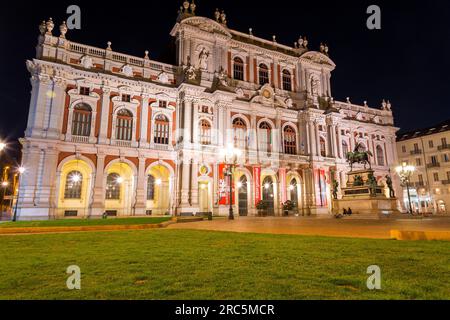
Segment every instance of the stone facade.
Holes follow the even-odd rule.
[[[429,128],[421,129],[399,135],[397,142],[397,150],[400,163],[404,162],[415,167],[416,170],[410,179],[412,208],[415,213],[448,213],[450,202],[450,120],[445,122]],[[404,208],[408,207],[406,192],[406,187],[404,193]]]
[[[73,216],[83,217],[100,216],[105,210],[110,214],[124,215],[213,213],[227,215],[229,182],[224,175],[224,158],[221,150],[231,144],[242,151],[236,162],[233,178],[233,201],[236,215],[257,215],[256,204],[261,200],[267,202],[275,215],[281,214],[281,204],[289,199],[295,202],[300,214],[329,214],[331,210],[330,184],[334,176],[344,186],[347,172],[346,153],[360,143],[373,153],[371,160],[376,177],[382,180],[396,162],[395,131],[390,103],[384,103],[378,108],[333,100],[330,78],[335,65],[328,55],[328,47],[322,44],[319,51],[309,50],[307,39],[300,37],[293,48],[277,43],[275,37],[270,41],[227,28],[225,13],[216,12],[213,19],[195,16],[195,8],[186,1],[171,32],[176,44],[176,63],[172,65],[151,60],[147,51],[142,58],[114,52],[110,43],[103,49],[72,42],[66,38],[66,28],[62,24],[59,37],[53,35],[53,21],[42,22],[35,59],[27,61],[32,87],[28,126],[23,141],[23,164],[29,170],[22,177],[19,200],[19,219]]]

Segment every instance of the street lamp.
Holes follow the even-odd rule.
[[[233,208],[232,203],[232,196],[233,174],[233,169],[236,165],[238,157],[241,155],[241,151],[239,149],[235,148],[233,144],[231,143],[226,146],[228,147],[221,150],[221,154],[223,155],[225,164],[228,166],[225,170],[224,168],[225,174],[225,175],[229,176],[229,216],[229,220],[234,220]]]
[[[26,169],[25,167],[21,166],[17,169],[18,173],[18,184],[17,196],[14,211],[13,217],[12,221],[15,222],[17,219],[17,211],[19,198],[20,192],[20,178],[23,173],[25,173]]]
[[[411,165],[407,165],[407,163],[403,162],[401,166],[396,167],[396,171],[400,178],[403,185],[406,185],[408,198],[409,208],[409,213],[413,215],[413,212],[411,202],[410,191],[409,187],[410,179],[411,175],[415,172],[415,167]]]
[[[6,148],[6,144],[4,142],[0,142],[0,151],[4,150]]]

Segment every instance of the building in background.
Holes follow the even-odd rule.
[[[27,62],[32,88],[28,125],[23,141],[23,163],[28,172],[21,176],[18,219],[101,216],[105,211],[111,215],[184,214],[208,212],[225,216],[228,212],[230,183],[224,172],[225,164],[220,152],[230,144],[241,150],[233,176],[232,201],[236,215],[256,215],[256,204],[263,201],[271,214],[280,215],[283,202],[294,201],[300,213],[327,214],[331,212],[331,183],[334,178],[344,185],[348,168],[345,155],[358,145],[372,152],[371,162],[378,180],[384,180],[391,166],[397,164],[394,121],[390,103],[384,101],[378,109],[332,99],[331,75],[335,65],[328,55],[329,48],[322,43],[318,51],[309,50],[308,39],[300,37],[292,47],[278,43],[275,38],[267,40],[255,36],[251,29],[245,33],[228,28],[226,13],[215,11],[212,19],[196,16],[196,5],[185,0],[171,33],[177,48],[173,64],[161,63],[150,59],[147,51],[142,58],[113,51],[110,41],[105,49],[72,42],[66,37],[67,27],[61,24],[58,37],[53,35],[55,24],[50,20],[41,24],[36,58]]]
[[[414,212],[427,213],[448,213],[450,204],[450,120],[432,127],[417,130],[402,134],[397,138],[397,151],[400,162],[405,162],[416,167],[416,169],[411,179],[411,193],[412,207]],[[407,202],[407,195],[403,197]],[[405,207],[409,206],[405,202]]]

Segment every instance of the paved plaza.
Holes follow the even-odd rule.
[[[450,231],[450,217],[438,217],[418,219],[411,219],[406,216],[406,218],[377,220],[368,220],[324,218],[290,217],[239,217],[232,221],[224,218],[211,221],[206,221],[174,224],[169,226],[170,229],[189,229],[221,231],[260,233],[285,234],[311,235],[341,237],[373,238],[378,239],[390,239],[390,230],[421,231]]]

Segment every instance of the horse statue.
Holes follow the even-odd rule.
[[[355,147],[354,151],[352,152],[348,152],[347,155],[347,161],[350,165],[351,172],[353,169],[353,164],[355,163],[364,165],[364,169],[366,169],[366,165],[369,165],[370,170],[371,168],[370,157],[373,154],[369,151],[365,151],[365,150],[364,146],[360,143],[358,143]]]

